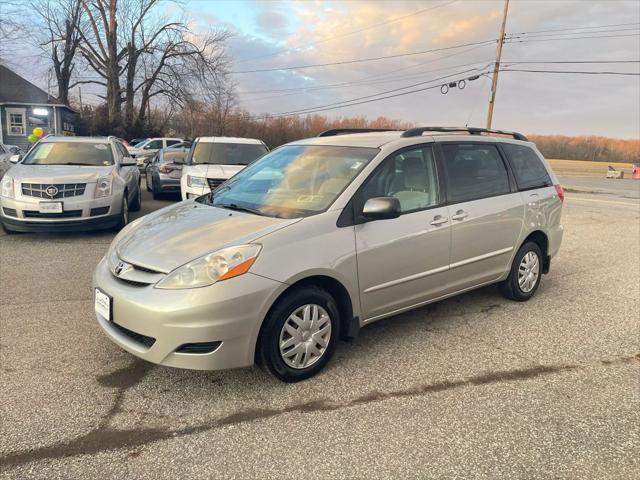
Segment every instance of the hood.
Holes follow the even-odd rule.
[[[116,248],[120,258],[132,264],[163,272],[168,272],[198,257],[227,246],[249,243],[263,236],[300,221],[300,219],[284,219],[274,218],[203,205],[192,200],[188,200],[157,211],[144,217],[135,225],[118,241]]]
[[[109,175],[115,166],[94,166],[60,165],[29,165],[17,164],[10,170],[10,174],[17,182],[38,183],[96,183],[98,178]]]

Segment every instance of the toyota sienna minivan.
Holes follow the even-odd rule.
[[[259,362],[282,381],[295,382],[316,374],[328,363],[340,338],[354,337],[360,328],[381,319],[486,285],[498,283],[505,297],[518,301],[529,300],[535,293],[562,241],[561,211],[564,194],[559,182],[536,147],[519,133],[469,128],[423,127],[400,132],[333,130],[312,138],[289,143],[259,159],[211,193],[164,208],[131,223],[117,235],[95,272],[95,309],[98,322],[113,342],[142,359],[167,366],[207,370],[243,367]]]

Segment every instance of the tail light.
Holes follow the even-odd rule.
[[[565,195],[564,191],[561,185],[559,184],[555,184],[557,185],[554,185],[556,192],[562,203],[564,201]]]
[[[168,164],[164,164],[159,167],[159,171],[164,174],[168,174],[177,169],[176,167]]]

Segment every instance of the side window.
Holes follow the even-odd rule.
[[[509,179],[506,168],[495,145],[489,144],[443,144],[442,148],[444,155],[444,165],[447,189],[450,201],[456,203],[482,198],[505,194],[510,192]]]
[[[166,140],[166,145],[169,146],[171,146],[180,143],[180,141],[178,140]]]
[[[552,182],[547,171],[539,157],[534,150],[529,147],[505,143],[503,146],[514,173],[519,190],[523,190],[551,186]]]
[[[130,156],[129,155],[128,151],[125,146],[121,143],[119,142],[117,143],[116,144],[117,148],[119,151],[119,153],[122,158]]]
[[[434,206],[439,203],[437,175],[432,147],[421,147],[415,149],[403,151],[386,159],[367,180],[361,190],[363,203],[370,198],[384,196],[392,196],[398,198],[403,213],[419,210]]]
[[[150,142],[143,148],[148,149],[159,149],[163,148],[162,140],[154,140]]]
[[[113,141],[114,150],[115,150],[116,159],[118,163],[122,161],[123,160],[123,156],[122,151],[120,145],[120,143],[116,141]]]

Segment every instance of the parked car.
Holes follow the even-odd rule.
[[[153,198],[157,199],[164,193],[180,193],[180,180],[184,163],[189,150],[185,148],[180,149],[174,148],[167,148],[157,152],[150,163],[147,166],[145,172],[146,178],[146,187],[148,191],[152,192]]]
[[[182,199],[198,197],[215,189],[246,166],[268,152],[266,145],[261,141],[256,139],[229,137],[201,137],[196,139],[184,166],[181,184]]]
[[[125,146],[116,138],[82,137],[60,137],[48,136],[33,146],[23,159],[17,155],[11,158],[16,163],[0,181],[0,222],[7,232],[46,231],[81,231],[100,228],[121,228],[129,222],[129,210],[135,211],[141,209],[140,176],[133,159],[129,157]]]
[[[94,273],[96,319],[111,340],[129,352],[148,361],[169,366],[205,370],[242,367],[258,362],[283,381],[295,382],[317,374],[331,358],[339,338],[355,336],[360,328],[375,321],[486,285],[498,283],[505,297],[521,302],[532,298],[559,249],[564,231],[560,223],[564,193],[556,177],[536,147],[521,134],[481,129],[425,127],[404,131],[337,135],[345,130],[327,131],[319,137],[292,142],[262,157],[212,193],[162,209],[133,222],[117,236]]]

